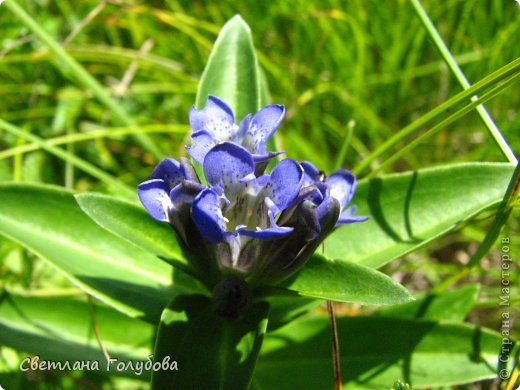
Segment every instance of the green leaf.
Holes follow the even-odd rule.
[[[354,317],[337,319],[343,381],[348,389],[386,389],[397,380],[407,382],[415,389],[464,383],[495,377],[502,337],[498,333],[470,325],[387,318]],[[300,321],[296,321],[266,336],[253,381],[253,388],[264,389],[313,389],[333,387],[333,377],[330,346],[330,330],[327,316],[319,316]]]
[[[176,240],[175,235],[169,224],[160,222],[150,217],[144,208],[129,202],[114,197],[101,194],[89,193],[75,195],[75,197],[81,208],[89,217],[102,227],[114,234],[150,252],[168,259],[174,259],[178,262],[186,264],[186,262]]]
[[[73,283],[95,297],[132,317],[141,317],[153,322],[157,322],[164,307],[180,291],[171,287],[172,267],[146,251],[110,233],[98,225],[82,212],[72,193],[58,187],[20,184],[1,184],[0,191],[0,233],[22,245],[42,257],[66,275]]]
[[[366,215],[371,218],[363,223],[347,225],[337,229],[326,241],[326,255],[330,257],[377,268],[396,258],[414,250],[455,228],[457,224],[500,202],[504,194],[514,170],[514,165],[503,163],[464,163],[391,175],[360,182],[353,203],[358,205],[357,215]]]
[[[234,111],[236,120],[240,120],[249,113],[255,113],[260,107],[261,94],[257,61],[253,43],[251,31],[247,23],[237,14],[224,25],[213,47],[199,84],[196,101],[196,107],[200,110],[205,104],[209,93],[215,95],[226,101]]]
[[[452,291],[428,294],[424,297],[413,302],[382,309],[376,314],[388,317],[397,317],[402,318],[445,321],[458,321],[462,322],[469,313],[477,301],[477,297],[481,286],[475,284],[471,284],[463,286]]]
[[[304,296],[336,301],[357,303],[368,305],[388,305],[406,302],[413,299],[404,287],[384,274],[365,266],[339,261],[330,260],[315,254],[297,274],[281,285],[283,287]]]
[[[322,303],[322,300],[304,298],[297,296],[271,296],[266,298],[270,305],[269,318],[267,331],[270,332],[275,330],[291,322],[297,318],[307,313]]]
[[[167,355],[178,361],[180,366],[178,371],[163,370],[152,373],[152,389],[182,389],[193,388],[195,382],[200,389],[248,389],[266,328],[269,305],[264,302],[256,303],[246,310],[239,319],[229,319],[221,317],[213,311],[210,298],[200,295],[188,295],[176,297],[163,313],[156,343],[155,360],[160,361]]]
[[[257,69],[259,81],[259,108],[269,104],[270,100],[271,100],[270,95],[269,87],[266,75],[262,68],[261,69],[260,64],[259,63]]]
[[[90,309],[84,298],[58,297],[23,297],[5,294],[0,302],[0,344],[27,353],[40,356],[40,360],[61,361],[82,361],[99,362],[99,372],[106,372],[107,363],[93,330],[94,319],[103,345],[111,357],[123,361],[145,361],[150,354],[155,328],[143,322],[130,318],[107,307],[95,305]],[[117,371],[113,366],[110,372],[121,375],[135,375],[134,371]],[[143,373],[142,379],[149,377],[149,373]]]

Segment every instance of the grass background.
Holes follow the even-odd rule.
[[[50,142],[60,143],[64,150],[133,188],[148,176],[158,157],[143,148],[135,133],[147,133],[160,155],[177,157],[184,153],[184,147],[188,142],[187,112],[194,103],[198,80],[221,25],[238,12],[251,27],[273,103],[285,104],[288,110],[276,141],[291,157],[301,160],[308,159],[328,173],[337,167],[355,168],[377,147],[402,128],[462,90],[435,47],[409,1],[341,0],[272,2],[244,1],[109,1],[19,1],[41,28],[101,84],[137,126],[128,126],[81,84],[73,71],[3,4],[0,8],[0,118]],[[449,0],[423,2],[425,9],[471,84],[520,56],[520,7],[514,0]],[[386,271],[415,291],[427,291],[461,268],[483,239],[492,219],[486,214],[464,228],[386,267]],[[479,117],[474,111],[435,134],[385,170],[392,172],[463,161],[505,161]],[[69,158],[58,158],[23,138],[0,130],[0,180],[48,182],[77,189],[113,192],[103,181],[74,167]],[[71,285],[24,250],[0,237],[0,283],[4,288],[29,291],[44,289],[50,293],[62,293]],[[460,283],[482,282],[481,300],[469,319],[498,330],[499,245]],[[520,151],[520,92],[514,85],[485,105],[513,151]],[[519,214],[516,210],[500,237],[510,237],[514,248],[520,231]],[[372,170],[420,133],[416,133],[372,163]],[[371,171],[360,172],[360,179]]]

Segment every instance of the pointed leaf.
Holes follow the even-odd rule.
[[[260,107],[260,92],[257,60],[253,44],[251,31],[248,24],[237,14],[224,25],[215,43],[200,81],[196,101],[196,106],[199,110],[204,107],[209,94],[216,95],[228,103],[235,113],[235,119],[238,123],[247,113],[255,113]]]
[[[149,216],[143,207],[111,196],[101,194],[89,193],[75,195],[75,197],[82,210],[93,220],[101,226],[112,233],[154,254],[186,264],[186,260],[184,258],[180,248],[177,243],[173,229],[166,223],[157,221]]]
[[[406,302],[413,299],[404,287],[386,275],[371,268],[342,261],[329,260],[319,255],[314,255],[297,274],[282,284],[283,287],[304,296],[344,302],[349,302],[370,305],[388,305]]]
[[[353,203],[358,205],[357,215],[370,216],[369,221],[340,227],[326,239],[326,255],[330,257],[377,268],[420,247],[451,230],[459,223],[470,218],[485,209],[498,204],[502,199],[514,170],[514,165],[503,163],[467,163],[449,165],[360,181]]]
[[[66,275],[73,283],[99,299],[132,317],[142,317],[153,322],[157,320],[170,299],[178,292],[171,287],[172,268],[167,264],[148,252],[110,233],[98,225],[82,212],[72,193],[58,187],[35,185],[13,184],[2,184],[0,190],[0,233],[24,246],[46,260]]]
[[[337,319],[343,382],[348,389],[387,389],[398,379],[408,383],[414,388],[423,388],[465,383],[495,377],[497,372],[498,356],[502,339],[498,333],[470,325],[385,318],[354,317]],[[266,336],[253,381],[253,388],[300,389],[333,388],[333,379],[330,346],[330,332],[328,318],[323,316],[296,321]]]
[[[152,389],[184,389],[196,387],[206,389],[248,389],[267,324],[267,320],[269,305],[264,302],[256,303],[242,314],[239,319],[229,319],[221,317],[213,311],[210,299],[202,295],[178,296],[163,312],[156,343],[155,360],[160,361],[166,356],[170,356],[182,365],[178,371],[163,370],[154,372],[152,376]]]

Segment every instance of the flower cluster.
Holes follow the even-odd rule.
[[[279,126],[286,112],[282,105],[269,105],[259,110],[254,116],[247,115],[237,126],[232,109],[217,96],[209,96],[205,107],[201,110],[192,108],[189,114],[193,143],[187,150],[191,158],[202,166],[206,184],[202,184],[189,160],[181,157],[180,162],[173,159],[165,159],[153,170],[150,180],[141,183],[138,188],[138,196],[151,217],[171,225],[186,256],[201,278],[210,286],[214,286],[225,277],[234,276],[254,284],[274,284],[288,277],[301,267],[336,225],[364,221],[365,217],[354,216],[355,206],[347,207],[353,196],[356,186],[355,175],[344,169],[339,169],[326,178],[311,162],[299,162],[286,158],[277,163],[269,173],[265,173],[269,161],[279,153],[266,152],[266,143]]]

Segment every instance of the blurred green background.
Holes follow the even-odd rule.
[[[67,66],[49,51],[48,46],[5,6],[0,6],[0,118],[54,143],[134,187],[147,177],[157,160],[128,134],[146,131],[163,156],[179,157],[188,143],[187,112],[194,102],[198,81],[214,41],[223,23],[238,12],[251,26],[261,65],[270,88],[271,102],[287,106],[287,114],[276,139],[281,149],[297,160],[310,160],[328,173],[339,166],[353,168],[390,136],[462,90],[436,50],[409,1],[341,0],[307,1],[90,1],[18,1],[36,20],[41,28],[101,83],[124,110],[141,126],[127,127],[89,91],[84,89]],[[520,56],[520,7],[514,0],[446,0],[422,3],[471,84]],[[492,219],[490,215],[484,215],[458,231],[386,267],[386,271],[414,291],[426,291],[462,267],[481,242]],[[395,163],[386,173],[462,161],[505,161],[476,112],[472,112],[431,137]],[[95,178],[18,137],[0,130],[0,181],[36,181],[67,186],[82,191],[113,191]],[[72,286],[53,270],[16,245],[0,237],[0,286],[11,291],[65,291]],[[500,324],[498,307],[500,248],[498,244],[481,265],[458,283],[478,282],[483,284],[480,302],[470,316],[472,321],[498,330]],[[520,151],[520,90],[515,85],[485,105],[514,152]],[[510,237],[514,248],[520,229],[517,210],[500,237]],[[372,164],[372,169],[411,140],[413,136]],[[517,287],[511,297],[518,308]],[[516,272],[511,283],[519,282]]]

